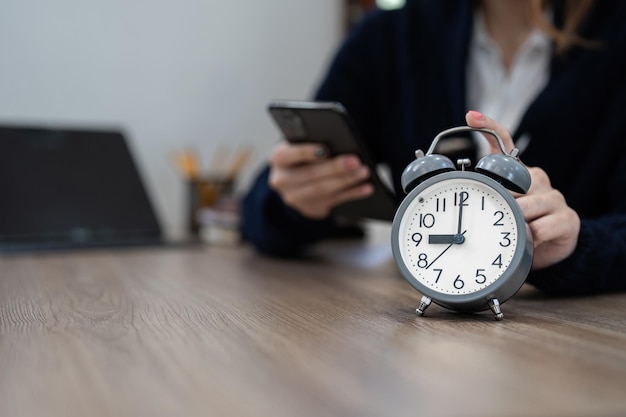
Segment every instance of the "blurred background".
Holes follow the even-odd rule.
[[[298,1],[288,0],[254,0],[232,1],[204,0],[73,0],[42,1],[3,0],[0,6],[0,124],[21,124],[119,128],[125,132],[164,231],[173,237],[185,230],[185,186],[180,170],[173,161],[173,152],[190,149],[198,156],[201,169],[206,169],[218,153],[226,164],[242,149],[250,149],[251,153],[237,180],[237,190],[244,190],[280,136],[264,107],[272,98],[307,99],[311,97],[333,54],[352,24],[359,19],[375,1],[335,0]],[[387,0],[379,3],[380,7],[397,7],[400,2]]]

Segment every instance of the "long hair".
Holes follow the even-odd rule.
[[[530,16],[534,23],[551,37],[555,43],[555,52],[559,54],[563,53],[574,46],[593,47],[597,47],[599,43],[583,38],[576,32],[594,3],[594,0],[564,0],[564,22],[562,28],[557,28],[545,17],[544,10],[554,1],[550,0],[530,0]]]

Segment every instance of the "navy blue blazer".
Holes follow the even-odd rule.
[[[542,167],[548,174],[554,187],[563,193],[568,203],[581,216],[582,222],[577,248],[569,258],[551,267],[530,273],[529,282],[546,291],[564,294],[584,294],[626,290],[626,273],[621,263],[626,260],[626,21],[626,2],[615,0],[599,0],[581,28],[582,36],[599,42],[596,48],[575,47],[564,55],[552,57],[549,83],[526,111],[513,139],[527,134],[532,140],[520,159],[527,165]],[[434,136],[444,129],[465,124],[464,116],[467,110],[465,69],[473,15],[474,2],[465,0],[409,0],[401,10],[373,12],[353,30],[336,56],[316,95],[316,99],[342,102],[355,121],[379,162],[389,165],[398,199],[403,197],[400,181],[401,172],[414,157],[414,150],[428,148]],[[245,238],[264,253],[285,256],[295,255],[308,245],[326,236],[332,228],[332,220],[315,221],[304,218],[284,204],[279,196],[268,187],[266,168],[259,176],[244,200],[242,233]],[[558,27],[562,24],[561,4],[556,3],[553,20]]]

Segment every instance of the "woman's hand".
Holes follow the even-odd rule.
[[[535,250],[533,264],[533,269],[541,269],[560,262],[572,254],[576,247],[580,230],[580,219],[577,213],[568,206],[562,193],[552,187],[549,177],[542,168],[528,168],[531,175],[531,186],[527,194],[514,194],[528,224],[533,234]],[[513,141],[508,130],[496,122],[476,111],[471,111],[466,114],[466,120],[469,126],[483,128],[492,129],[501,137],[508,152],[514,148]],[[495,139],[490,135],[484,135],[489,141],[492,153],[499,153],[500,151]]]
[[[366,182],[370,174],[369,169],[354,155],[342,155],[329,158],[324,147],[317,144],[290,144],[283,141],[273,152],[270,158],[270,169],[269,184],[282,198],[285,203],[299,212],[304,216],[314,219],[321,219],[326,218],[334,207],[341,203],[352,200],[364,198],[372,194],[374,190],[372,184]]]

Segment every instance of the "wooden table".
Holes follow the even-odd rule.
[[[413,314],[420,297],[400,276],[389,259],[363,266],[339,262],[321,255],[309,260],[287,261],[263,258],[245,246],[236,248],[211,247],[89,251],[0,257],[0,416],[527,416],[625,416],[626,408],[626,294],[579,298],[547,298],[528,286],[503,306],[505,321],[495,322],[490,314],[459,315],[432,305],[426,318]]]

